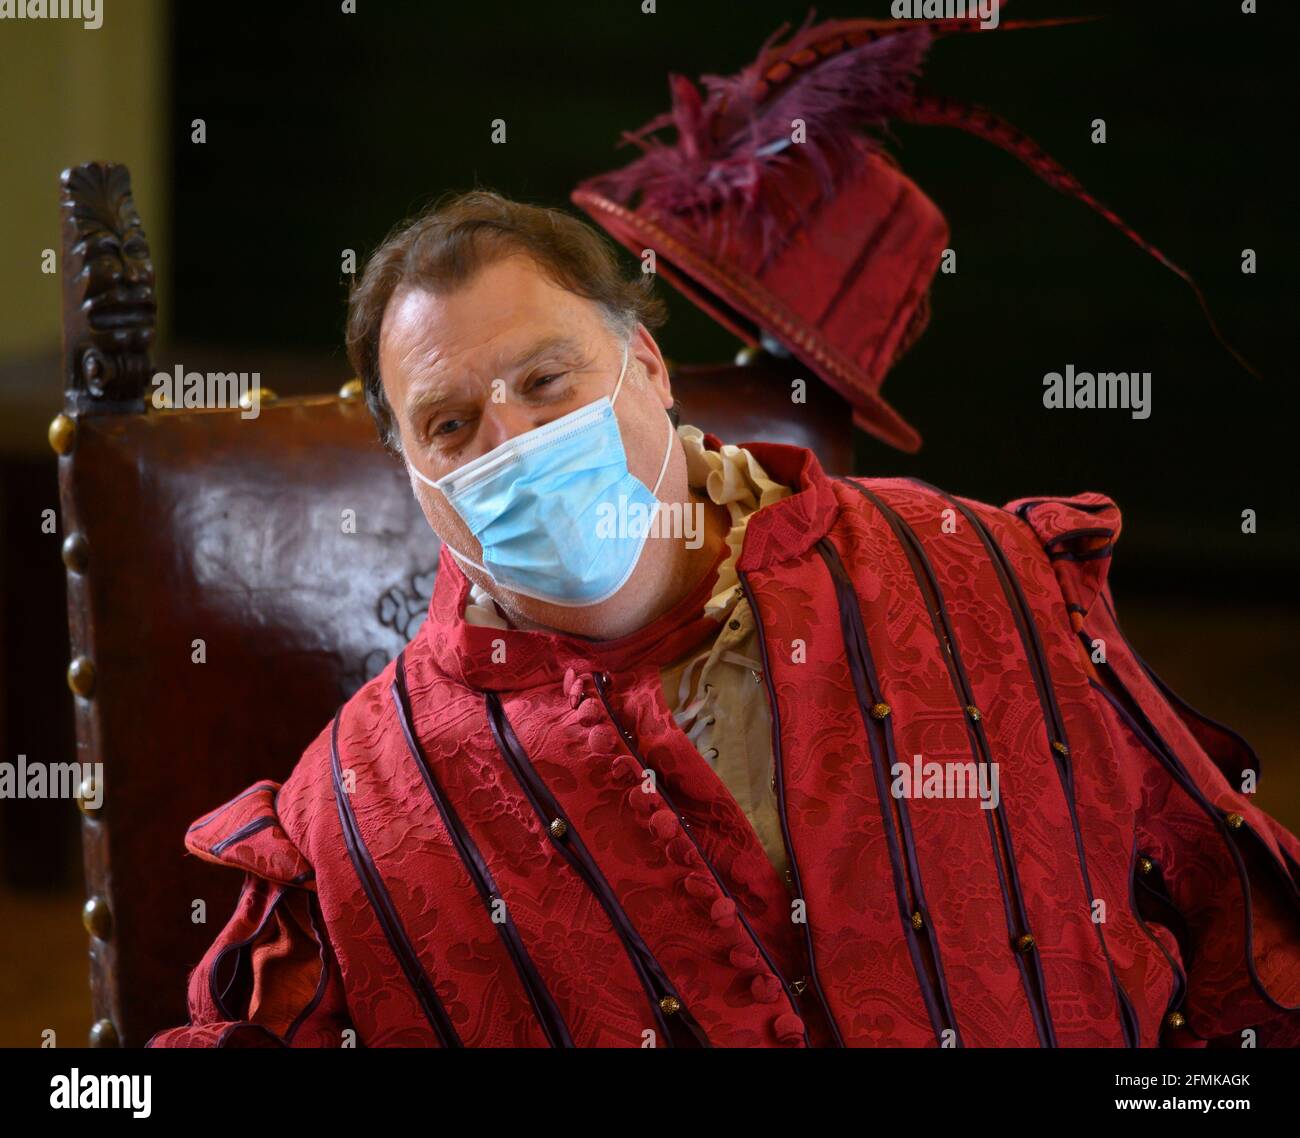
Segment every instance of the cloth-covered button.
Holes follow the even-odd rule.
[[[729,959],[733,968],[740,969],[754,968],[759,962],[759,953],[752,943],[742,943],[732,947],[729,954]]]
[[[805,1030],[804,1021],[798,1016],[792,1013],[784,1013],[776,1018],[773,1024],[774,1033],[779,1043],[784,1046],[796,1046],[803,1042]]]
[[[589,727],[606,722],[601,702],[597,699],[587,699],[582,702],[578,709],[578,722],[584,726]]]
[[[771,973],[760,973],[753,977],[750,984],[750,989],[754,999],[760,1003],[774,1003],[780,998],[782,991],[781,983]]]
[[[734,901],[727,897],[720,897],[712,905],[710,915],[715,924],[722,928],[729,928],[735,923],[736,915],[736,906]]]
[[[642,789],[642,785],[638,783],[627,791],[626,797],[627,801],[633,810],[642,815],[650,814],[658,808],[657,796],[646,792]]]
[[[624,783],[640,780],[640,771],[638,765],[630,756],[621,754],[616,756],[611,764],[611,773],[615,780]]]
[[[674,813],[667,809],[658,809],[650,816],[650,828],[655,835],[662,840],[667,841],[677,836],[680,831],[680,825]]]
[[[687,893],[693,897],[702,900],[713,896],[717,890],[716,885],[704,874],[696,872],[687,874],[682,880],[683,886]]]
[[[597,755],[609,755],[620,753],[621,749],[618,733],[608,723],[598,723],[590,728],[588,735],[588,741],[591,752]]]

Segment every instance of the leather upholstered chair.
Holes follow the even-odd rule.
[[[282,780],[340,703],[395,655],[424,618],[439,552],[398,464],[379,445],[356,380],[336,394],[263,401],[256,419],[232,410],[156,410],[152,408],[153,270],[125,166],[91,163],[63,173],[64,411],[51,423],[50,438],[58,457],[72,658],[68,675],[75,697],[78,762],[103,764],[103,803],[94,811],[82,803],[93,1009],[92,1044],[140,1046],[161,1027],[185,1022],[185,978],[232,910],[241,884],[237,876],[184,853],[183,832],[193,820],[260,778]],[[788,379],[763,368],[785,366],[762,356],[752,367],[679,368],[674,381],[684,418],[730,442],[760,439],[811,446],[828,469],[848,471],[852,456],[848,406],[821,384],[809,384],[809,402],[791,422]],[[192,922],[192,906],[206,903],[207,924]]]

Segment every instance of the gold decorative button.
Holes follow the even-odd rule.
[[[882,701],[873,704],[870,710],[871,717],[878,720],[883,720],[891,714],[891,709],[890,705]]]
[[[784,873],[785,879],[787,883],[793,885],[794,879],[792,870],[787,868]]]
[[[549,832],[556,839],[563,838],[567,832],[568,827],[566,822],[560,818],[556,818],[549,824]]]
[[[364,386],[362,380],[354,377],[345,382],[339,389],[338,396],[341,400],[349,401],[359,399],[364,393]]]
[[[54,451],[60,456],[68,454],[72,449],[75,439],[75,420],[63,413],[56,415],[49,425],[47,434],[49,443]]]
[[[100,1019],[93,1024],[88,1034],[89,1046],[97,1048],[114,1048],[120,1046],[119,1036],[113,1023],[108,1019]]]
[[[1062,756],[1068,756],[1070,753],[1070,748],[1063,742],[1058,740],[1051,743],[1052,749]]]
[[[913,929],[918,930],[922,929],[924,926],[924,918],[920,911],[916,911],[911,916],[911,922]]]
[[[1229,828],[1234,831],[1239,830],[1244,824],[1244,818],[1241,814],[1233,812],[1227,816],[1226,821]]]
[[[67,681],[69,688],[77,695],[87,699],[92,693],[95,685],[95,670],[92,662],[84,656],[77,656],[71,662],[67,670]]]
[[[681,1001],[676,997],[671,995],[662,998],[659,1002],[660,1010],[667,1015],[672,1015],[677,1013],[681,1007]]]
[[[1023,954],[1031,951],[1035,946],[1035,941],[1032,934],[1026,933],[1017,938],[1015,945],[1016,949]]]
[[[1137,867],[1139,871],[1142,875],[1148,875],[1154,870],[1154,862],[1149,858],[1143,856],[1138,858]]]
[[[1186,1020],[1182,1013],[1176,1011],[1169,1013],[1164,1022],[1168,1028],[1175,1030],[1181,1029],[1185,1026]]]
[[[102,940],[108,939],[112,930],[112,920],[107,900],[101,896],[93,896],[85,902],[82,913],[83,926],[90,935]]]
[[[973,722],[978,722],[982,719],[982,715],[978,708],[973,705],[967,705],[965,709],[968,715]]]

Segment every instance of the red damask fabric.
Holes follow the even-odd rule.
[[[1220,1046],[1300,1044],[1300,843],[1244,793],[1260,768],[1245,741],[1181,703],[1142,662],[1120,631],[1106,573],[1121,524],[1116,505],[1098,493],[987,506],[908,479],[832,479],[804,448],[746,442],[771,476],[797,491],[751,518],[737,570],[758,623],[773,730],[773,772],[792,871],[782,881],[737,803],[678,727],[664,701],[658,670],[717,629],[701,612],[712,577],[652,625],[615,642],[466,625],[461,618],[470,584],[451,559],[441,565],[427,621],[399,658],[357,693],[310,746],[285,784],[258,783],[190,828],[187,849],[246,874],[237,910],[190,977],[190,1024],[158,1033],[151,1046]],[[916,761],[998,782],[996,803],[950,793],[897,795],[894,776]]]

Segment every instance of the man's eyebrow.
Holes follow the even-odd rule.
[[[571,355],[575,357],[585,355],[585,348],[581,340],[569,334],[553,334],[543,338],[524,350],[508,364],[507,370],[514,371],[523,370],[538,360],[551,355]],[[434,410],[454,397],[451,383],[443,382],[424,389],[410,399],[407,404],[407,415],[413,418],[419,413],[428,410]]]
[[[552,354],[577,356],[583,354],[584,347],[580,340],[570,334],[553,334],[542,339],[518,355],[511,363],[511,369],[523,369],[541,358]]]

